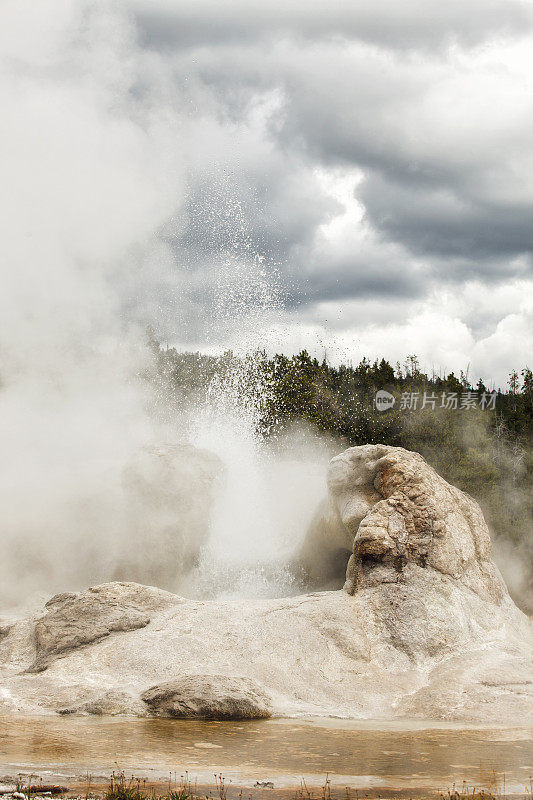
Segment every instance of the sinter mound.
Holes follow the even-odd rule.
[[[224,602],[194,602],[149,586],[117,582],[54,598],[42,612],[2,630],[0,637],[0,711],[4,713],[103,713],[208,717],[316,714],[363,718],[417,717],[518,724],[533,718],[532,630],[529,620],[515,607],[491,558],[490,536],[476,501],[447,483],[417,454],[377,444],[349,449],[331,461],[328,472],[328,496],[318,512],[297,561],[311,589],[324,586],[346,569],[345,591],[316,591],[285,599]]]

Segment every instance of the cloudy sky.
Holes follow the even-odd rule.
[[[5,210],[1,222],[5,259],[4,299],[0,301],[4,341],[60,345],[67,336],[79,342],[120,331],[127,320],[153,324],[164,340],[184,348],[214,350],[249,342],[288,352],[304,347],[333,361],[384,356],[394,362],[416,352],[428,370],[470,369],[470,375],[503,386],[510,370],[533,364],[533,3],[520,0],[218,0],[131,0],[117,3],[81,0],[3,0],[0,33],[2,119],[0,129]]]

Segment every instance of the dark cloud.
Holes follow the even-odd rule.
[[[523,131],[533,123],[531,103],[515,94],[515,83],[504,67],[461,65],[460,59],[391,57],[362,45],[344,46],[329,43],[304,47],[284,42],[273,51],[245,47],[195,52],[194,60],[178,60],[180,74],[194,70],[232,120],[244,116],[257,93],[277,90],[284,101],[272,116],[268,133],[277,154],[276,170],[255,175],[243,169],[244,181],[255,185],[258,194],[276,197],[248,220],[259,242],[262,228],[271,240],[284,243],[276,249],[281,260],[311,235],[321,219],[324,200],[309,181],[302,183],[299,200],[302,210],[296,214],[294,188],[307,172],[301,163],[324,167],[360,168],[366,177],[358,192],[370,224],[387,240],[402,244],[418,256],[464,258],[474,266],[468,273],[484,274],[486,259],[495,260],[531,252],[533,245],[533,195],[527,191],[527,165],[533,153]],[[510,117],[519,117],[511,126],[502,112],[502,106]],[[487,270],[488,279],[500,277],[498,271]]]
[[[177,267],[187,271],[191,337],[197,337],[203,310],[209,317],[216,305],[221,271],[231,272],[232,257],[251,264],[259,256],[276,271],[279,292],[287,308],[295,309],[345,301],[419,303],[441,290],[478,280],[487,287],[526,277],[531,268],[533,201],[529,171],[533,153],[527,134],[533,123],[531,99],[517,69],[500,58],[511,40],[517,42],[532,32],[532,5],[511,0],[472,0],[468,2],[405,1],[385,5],[358,0],[333,4],[245,2],[177,4],[160,0],[137,0],[134,5],[140,41],[168,70],[170,103],[173,89],[188,114],[186,149],[188,192],[178,234],[167,236]],[[334,198],[319,173],[349,173],[355,170],[362,173],[354,192],[364,208],[363,220],[353,221],[357,236],[345,225],[331,242],[323,233],[324,226],[343,213],[349,198]]]
[[[324,302],[356,298],[360,300],[378,297],[415,298],[425,292],[426,288],[415,273],[395,264],[384,266],[372,262],[365,264],[354,258],[343,264],[334,263],[327,272],[316,272],[310,275],[304,275],[301,281],[303,285],[307,302],[319,301]]]
[[[342,210],[342,205],[324,193],[307,165],[293,162],[276,152],[265,152],[258,143],[257,150],[247,156],[242,153],[235,163],[226,166],[227,173],[221,177],[216,171],[199,176],[192,174],[185,210],[185,223],[179,239],[179,246],[189,252],[189,263],[228,253],[239,254],[243,257],[263,256],[276,263],[290,260],[292,247],[308,245],[317,226],[325,223]]]
[[[494,34],[518,34],[531,24],[532,10],[528,4],[517,0],[450,0],[445,3],[435,0],[404,0],[400,2],[372,3],[367,0],[343,0],[333,3],[325,3],[321,0],[295,0],[289,3],[282,0],[227,0],[223,3],[212,0],[197,0],[193,3],[174,3],[169,0],[135,0],[134,6],[143,41],[151,47],[185,47],[249,42],[258,39],[284,35],[315,39],[331,36],[354,38],[392,48],[432,48],[455,41],[470,44],[475,44]]]
[[[223,346],[241,336],[235,319],[249,315],[257,343],[268,329],[255,309],[280,309],[293,342],[309,347],[308,331],[337,327],[348,346],[366,331],[366,346],[385,353],[421,343],[431,358],[457,363],[476,348],[471,330],[483,328],[486,341],[475,356],[486,375],[498,341],[500,370],[518,349],[531,349],[530,281],[533,207],[533,115],[530,80],[533,6],[529,0],[381,0],[298,0],[294,2],[143,0],[105,4],[82,0],[62,4],[47,0],[31,15],[29,0],[9,4],[1,46],[4,58],[0,83],[5,109],[6,184],[10,189],[5,229],[16,290],[30,310],[11,326],[15,347],[23,339],[32,352],[38,329],[47,332],[53,347],[42,341],[42,352],[52,351],[70,327],[83,343],[107,328],[114,335],[117,315],[161,326],[169,340]],[[22,306],[7,294],[5,320]],[[46,275],[46,292],[32,273]],[[69,312],[57,314],[58,298]]]
[[[512,259],[516,256],[533,252],[533,204],[515,204],[491,202],[490,197],[473,199],[463,192],[459,183],[447,182],[430,186],[423,182],[395,180],[381,173],[369,173],[361,188],[360,195],[370,221],[391,239],[403,242],[413,253],[455,259],[462,258],[461,269],[452,271],[453,279],[467,279],[476,276],[484,276],[488,279],[499,279],[517,271]]]

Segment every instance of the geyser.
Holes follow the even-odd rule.
[[[325,491],[324,472],[328,454],[327,447],[314,434],[306,435],[304,431],[288,431],[275,442],[276,449],[266,441],[260,430],[261,415],[271,390],[260,369],[261,354],[234,359],[230,369],[212,381],[205,401],[194,410],[190,437],[195,444],[216,454],[225,467],[216,488],[209,536],[201,549],[198,561],[188,577],[177,586],[180,593],[201,599],[228,599],[238,597],[281,597],[297,592],[296,572],[291,571],[292,555],[305,535],[313,513],[315,498]]]

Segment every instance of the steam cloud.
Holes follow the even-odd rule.
[[[4,264],[0,302],[0,404],[1,436],[0,485],[2,582],[0,600],[17,603],[36,590],[50,590],[110,574],[116,537],[124,523],[119,491],[122,469],[143,446],[152,445],[163,435],[149,412],[151,400],[147,388],[136,377],[141,369],[141,314],[132,314],[126,326],[124,308],[136,304],[135,274],[164,273],[165,263],[156,233],[180,201],[178,117],[157,112],[151,97],[136,98],[135,90],[143,65],[127,18],[105,4],[45,1],[37,7],[28,2],[9,2],[3,5],[0,94],[4,111],[0,131],[2,184],[10,193],[0,219]]]
[[[178,328],[180,275],[168,244],[168,233],[179,223],[184,186],[182,171],[184,119],[180,109],[165,101],[164,79],[159,75],[157,60],[137,48],[134,29],[126,13],[108,3],[43,1],[39,6],[19,0],[3,4],[0,93],[4,111],[0,131],[2,182],[11,195],[1,217],[4,269],[0,302],[0,455],[1,568],[0,609],[44,600],[52,593],[113,579],[134,579],[179,589],[179,561],[190,560],[206,529],[210,491],[218,492],[215,534],[188,586],[190,593],[210,592],[215,569],[229,570],[227,579],[244,585],[252,568],[267,594],[274,591],[267,576],[260,577],[262,562],[278,563],[290,527],[305,530],[305,508],[312,483],[304,470],[299,479],[285,475],[285,501],[280,486],[280,474],[266,455],[259,453],[253,433],[253,406],[225,418],[224,425],[202,405],[191,427],[191,413],[161,419],[153,386],[142,377],[151,369],[143,339],[146,322],[157,314],[157,294],[164,288]],[[258,317],[276,309],[262,269],[245,239],[221,260],[218,305],[241,323],[242,345],[247,348]],[[214,461],[179,446],[191,432],[194,441],[219,453],[228,463],[225,484]],[[255,508],[267,485],[278,498],[275,518],[265,499]],[[274,525],[283,533],[279,542],[271,538]],[[214,399],[219,406],[226,389]]]

